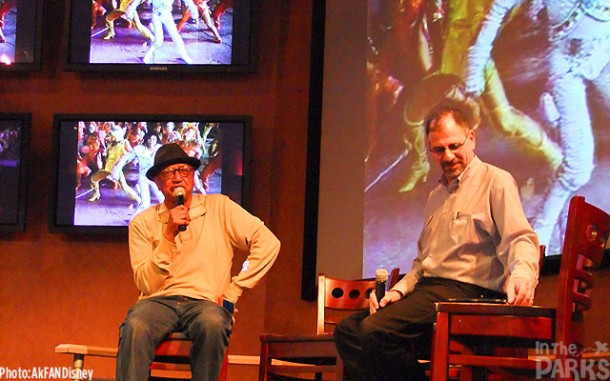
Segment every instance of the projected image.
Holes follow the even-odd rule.
[[[131,121],[106,119],[98,120],[64,121],[60,122],[60,144],[57,205],[57,224],[61,226],[127,226],[133,216],[152,205],[163,202],[163,195],[152,181],[146,177],[146,173],[153,164],[156,152],[163,144],[178,143],[189,156],[199,158],[202,164],[195,173],[194,193],[202,194],[223,193],[241,204],[242,190],[241,177],[243,173],[243,123],[206,122],[181,119],[173,121],[135,120]],[[72,167],[62,165],[72,161]]]
[[[610,211],[606,188],[610,180],[610,139],[603,126],[610,115],[610,10],[603,1],[545,0],[522,2],[480,1],[417,1],[369,0],[367,71],[368,78],[367,111],[368,145],[365,158],[364,261],[363,275],[371,276],[378,267],[409,269],[413,258],[417,255],[417,241],[423,222],[423,208],[428,194],[438,183],[441,173],[429,159],[421,116],[427,110],[410,108],[422,90],[429,96],[438,78],[449,75],[457,77],[464,91],[479,102],[482,112],[482,121],[476,132],[477,142],[476,153],[482,160],[510,171],[519,185],[526,215],[547,249],[547,256],[559,255],[564,234],[568,200],[575,194],[584,195],[588,201]]]
[[[129,64],[196,64],[223,65],[230,64],[232,55],[233,13],[232,0],[93,0],[92,5],[92,12],[89,63]]]

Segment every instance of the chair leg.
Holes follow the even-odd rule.
[[[446,381],[448,374],[449,339],[449,318],[447,313],[438,313],[435,328],[433,342],[433,356],[431,364],[431,375],[430,379],[434,381]]]
[[[464,366],[461,366],[460,369],[460,381],[473,381],[473,368]]]
[[[82,371],[84,366],[84,355],[82,354],[74,354],[73,359],[73,369],[75,374],[80,377],[82,375]],[[72,381],[82,381],[82,379],[81,378],[77,378]]]
[[[269,350],[268,343],[263,341],[261,345],[261,349],[259,369],[259,381],[269,381],[268,374],[268,368],[270,363],[269,354]]]
[[[220,377],[219,375],[219,381],[227,381],[228,377],[228,354],[229,356],[228,349],[226,353],[225,352],[225,357],[222,365]]]
[[[336,364],[336,374],[335,381],[343,381],[344,377],[344,367],[342,359],[339,355],[337,355]]]

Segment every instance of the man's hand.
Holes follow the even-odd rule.
[[[188,226],[190,219],[189,210],[185,205],[181,205],[175,207],[169,211],[169,217],[167,227],[164,233],[166,239],[170,241],[170,242],[174,242],[176,236],[179,232],[180,226]]]
[[[533,305],[535,290],[535,286],[529,279],[520,277],[510,277],[508,281],[506,290],[508,298],[508,302],[513,305],[522,306],[529,306]]]
[[[395,290],[391,290],[386,292],[384,297],[378,302],[375,292],[371,292],[370,296],[370,300],[369,307],[370,314],[374,314],[380,308],[382,308],[401,299],[402,299],[402,294]]]
[[[231,315],[231,316],[233,324],[235,324],[236,318],[235,320],[235,316],[239,310],[235,307],[235,303],[232,302],[223,295],[222,299],[221,297],[223,308],[225,308]]]

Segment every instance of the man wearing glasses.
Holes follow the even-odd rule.
[[[133,218],[129,226],[129,243],[131,264],[136,285],[140,293],[139,301],[130,309],[120,328],[116,381],[136,381],[147,380],[156,345],[171,332],[179,329],[193,341],[191,360],[192,380],[217,381],[220,373],[233,325],[233,306],[245,289],[253,287],[269,270],[279,253],[280,243],[273,233],[257,218],[223,195],[193,195],[195,169],[199,167],[200,161],[187,155],[177,143],[163,145],[156,153],[153,165],[145,175],[154,181],[165,197],[163,203],[149,207]],[[231,270],[234,250],[246,251],[248,255],[240,273],[232,277]]]
[[[372,293],[370,310],[344,319],[335,330],[335,342],[345,365],[347,381],[426,380],[424,370],[417,359],[429,354],[432,326],[435,320],[435,302],[457,299],[498,298],[515,305],[531,306],[538,279],[539,246],[537,237],[524,215],[516,183],[508,172],[483,162],[475,154],[476,141],[475,128],[478,123],[464,103],[448,102],[432,110],[424,125],[428,148],[443,174],[437,187],[430,193],[425,210],[425,223],[418,242],[418,256],[413,260],[412,269],[378,302]]]

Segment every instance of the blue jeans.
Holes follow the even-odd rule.
[[[116,372],[116,381],[138,381],[147,380],[149,376],[149,367],[153,360],[156,347],[162,339],[170,333],[176,331],[183,332],[193,343],[191,354],[191,362],[192,380],[203,381],[218,381],[222,365],[232,329],[232,316],[224,307],[207,300],[201,300],[178,296],[166,296],[144,299],[132,306],[120,328]]]

